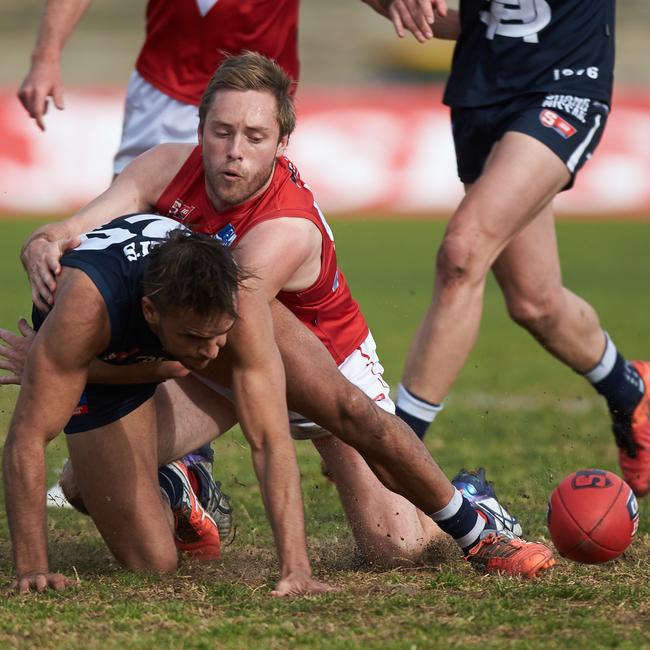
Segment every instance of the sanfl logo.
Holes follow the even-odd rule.
[[[551,8],[546,0],[491,0],[490,5],[490,10],[480,12],[480,18],[487,26],[486,37],[491,40],[497,35],[515,38],[521,38],[527,43],[538,43],[538,33],[551,22]]]

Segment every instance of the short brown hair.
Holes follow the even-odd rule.
[[[149,253],[147,267],[143,279],[144,296],[149,297],[159,311],[163,314],[178,310],[189,311],[203,317],[209,317],[226,315],[237,318],[236,298],[239,285],[244,278],[228,250],[221,242],[206,235],[177,229],[172,231],[164,242]]]
[[[265,91],[269,92],[275,97],[277,105],[277,119],[280,130],[280,137],[288,136],[293,132],[296,122],[295,107],[291,93],[293,81],[275,61],[256,52],[247,51],[237,56],[230,55],[226,57],[209,82],[199,105],[199,121],[202,126],[213,99],[218,90],[227,89],[244,91],[248,90]]]

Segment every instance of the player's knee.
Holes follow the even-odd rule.
[[[143,572],[161,574],[173,573],[177,570],[178,564],[178,554],[175,547],[173,545],[163,548],[159,546],[155,549],[143,547],[129,549],[126,553],[122,553],[118,559],[124,568],[134,572]]]
[[[59,484],[66,499],[74,508],[85,515],[89,514],[80,493],[74,474],[70,460],[68,459],[64,466],[59,479]]]
[[[436,269],[439,280],[445,288],[452,289],[458,286],[465,285],[482,281],[486,276],[487,268],[481,257],[478,246],[472,242],[470,237],[459,234],[448,234],[443,241],[438,251],[436,263]]]
[[[521,294],[506,296],[508,312],[513,321],[528,330],[539,335],[543,334],[548,328],[553,326],[561,310],[562,298],[561,292],[554,289],[545,289],[537,292],[532,296],[526,296]]]
[[[409,538],[407,533],[380,531],[357,537],[357,545],[364,560],[367,564],[380,568],[394,568],[412,566],[420,560],[426,551],[427,546],[423,538],[413,539]]]

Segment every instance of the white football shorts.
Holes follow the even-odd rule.
[[[360,389],[383,409],[391,414],[395,414],[395,406],[389,395],[389,385],[384,381],[383,376],[384,369],[377,356],[376,345],[370,331],[362,344],[356,349],[339,365],[339,369],[346,378]],[[297,440],[304,440],[324,437],[332,434],[313,422],[308,420],[298,413],[289,411],[290,426],[292,437]],[[232,401],[232,390],[193,373],[196,378],[219,394]]]
[[[376,345],[371,333],[369,332],[365,340],[339,365],[339,369],[344,376],[361,390],[384,410],[390,413],[395,414],[395,405],[391,399],[389,393],[390,387],[383,378],[384,369],[379,360],[376,350]],[[293,438],[299,440],[319,438],[331,435],[328,431],[297,413],[289,411],[291,433]]]
[[[134,71],[131,76],[128,85],[123,124],[122,136],[119,149],[114,159],[114,173],[119,174],[129,162],[142,153],[159,144],[167,142],[184,143],[197,143],[198,107],[175,100],[148,83],[138,72]]]

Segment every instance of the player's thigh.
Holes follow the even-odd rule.
[[[497,251],[540,214],[558,192],[571,187],[578,171],[594,152],[604,131],[609,108],[606,104],[586,98],[567,95],[546,95],[539,93],[519,97],[486,107],[452,109],[454,139],[460,180],[466,185],[467,194],[451,220],[450,232],[459,232],[480,242],[493,240]]]
[[[130,568],[137,569],[170,570],[175,564],[176,552],[173,540],[170,516],[162,501],[158,483],[157,424],[154,400],[150,398],[138,407],[121,418],[98,428],[67,435],[69,453],[79,491],[86,507],[104,540],[120,562]]]
[[[570,175],[564,163],[545,145],[527,134],[508,131],[493,147],[482,174],[472,185],[468,186],[465,196],[449,223],[447,236],[457,233],[467,237],[479,247],[482,243],[490,248],[489,253],[495,255],[533,219],[569,181]]]
[[[214,439],[232,427],[236,422],[236,416],[231,400],[215,391],[211,386],[193,375],[189,375],[179,379],[166,381],[157,388],[155,396],[159,445],[158,450],[158,461],[161,466],[181,457]]]
[[[562,281],[552,204],[548,204],[503,250],[493,265],[493,272],[503,292],[508,305],[515,309],[518,303],[534,303],[546,300],[547,295],[562,291]]]

